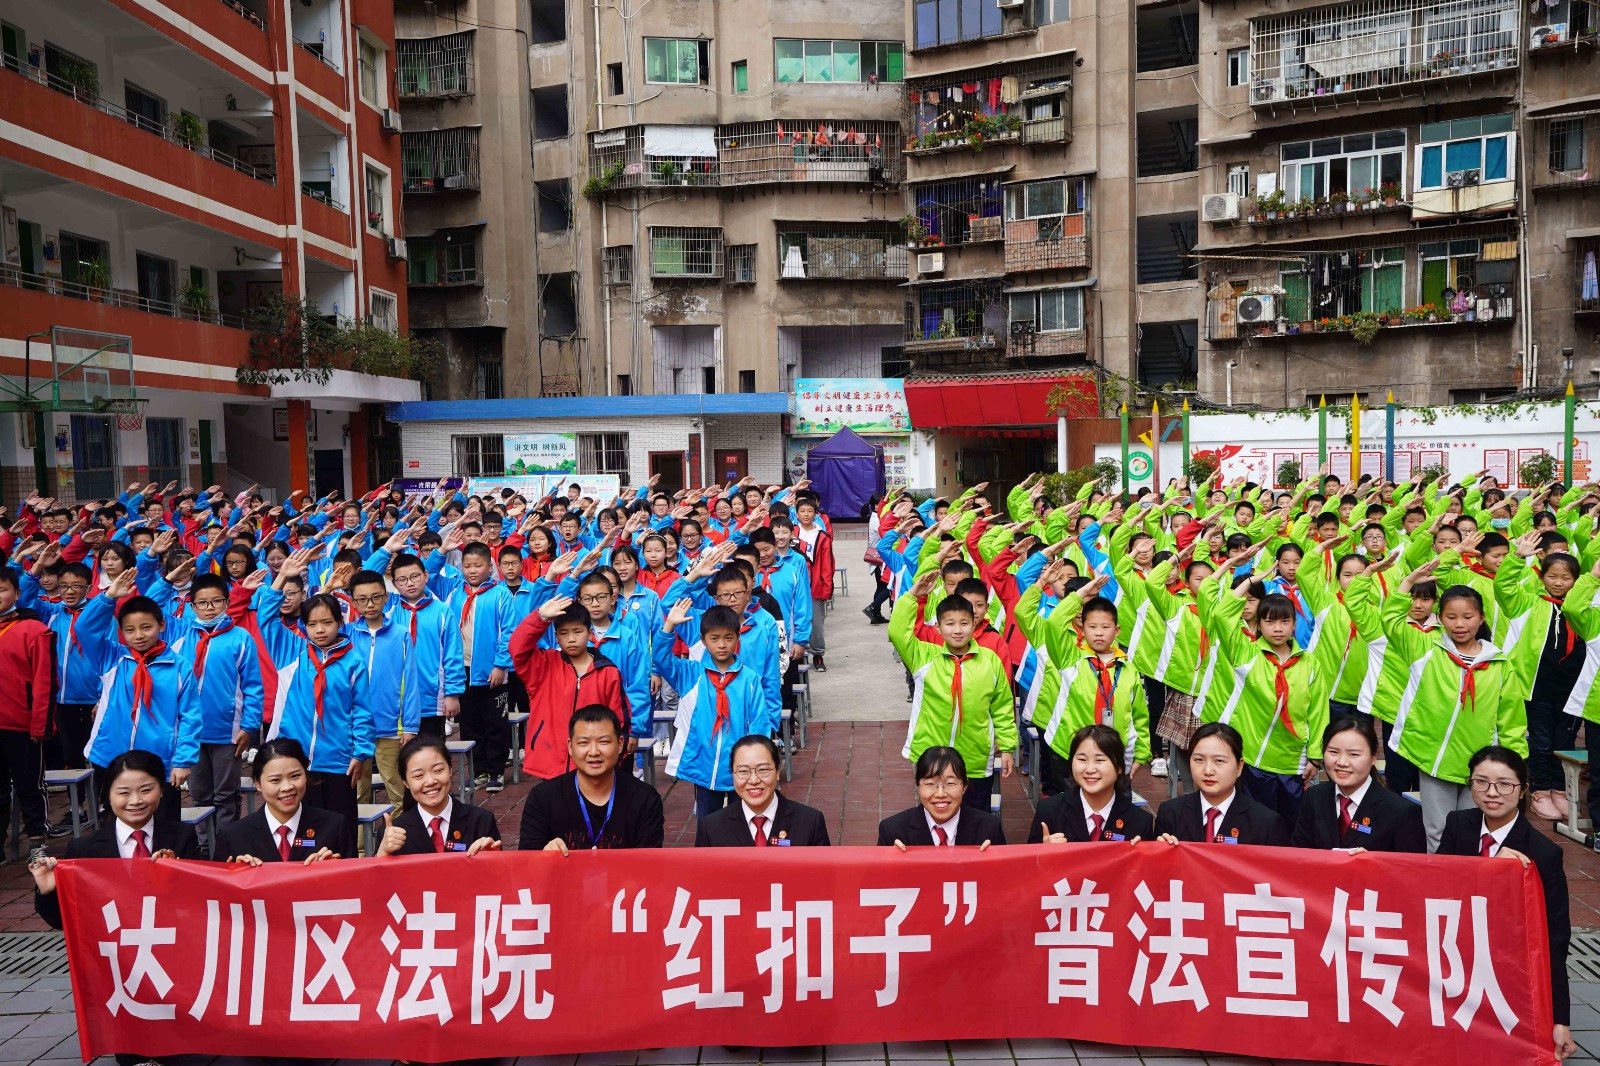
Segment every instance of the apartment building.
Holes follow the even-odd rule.
[[[1286,8],[1257,0],[1225,5],[1202,0],[1199,116],[1200,244],[1196,252],[1205,303],[1200,342],[1199,391],[1210,400],[1278,406],[1314,404],[1320,395],[1382,402],[1388,390],[1408,405],[1479,401],[1523,389],[1600,384],[1600,292],[1594,277],[1600,243],[1600,208],[1591,191],[1600,179],[1600,102],[1596,5],[1586,0],[1441,0],[1375,0]]]
[[[400,144],[389,94],[394,43],[392,7],[384,0],[86,0],[59,5],[0,0],[0,219],[4,256],[0,276],[0,490],[9,501],[34,490],[64,499],[109,498],[134,479],[362,491],[384,467],[398,467],[398,438],[386,438],[372,405],[418,398],[415,382],[335,370],[326,382],[240,383],[238,369],[260,363],[245,316],[275,295],[308,300],[322,318],[363,321],[397,333],[406,327],[405,244],[400,223]]]

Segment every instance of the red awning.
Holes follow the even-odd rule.
[[[1034,376],[1013,376],[953,378],[930,381],[906,380],[905,391],[912,426],[919,430],[949,429],[971,427],[1041,426],[1053,423],[1055,416],[1046,404],[1047,397],[1055,386],[1065,386],[1072,394],[1064,412],[1070,417],[1094,417],[1097,413],[1095,382],[1090,377],[1075,375]]]

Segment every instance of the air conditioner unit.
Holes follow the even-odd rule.
[[[919,253],[917,257],[917,270],[919,274],[935,274],[942,273],[944,269],[944,253],[939,252]]]
[[[400,113],[396,110],[387,108],[381,110],[381,126],[384,131],[397,133],[402,131],[402,121]]]
[[[1449,174],[1447,178],[1447,187],[1454,188],[1472,187],[1479,184],[1481,180],[1481,171],[1477,169],[1469,169]]]
[[[1212,223],[1239,219],[1241,196],[1231,193],[1206,195],[1202,200],[1202,220]]]
[[[390,258],[394,259],[403,260],[407,259],[407,245],[404,239],[390,237],[387,241],[387,251]]]
[[[1240,324],[1257,324],[1269,322],[1276,318],[1275,296],[1268,294],[1247,294],[1237,298],[1236,319]]]
[[[1026,0],[997,0],[997,6],[1002,9],[1016,9],[1024,7]]]

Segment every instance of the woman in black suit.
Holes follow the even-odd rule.
[[[1237,786],[1243,770],[1241,736],[1234,728],[1221,722],[1208,722],[1193,733],[1189,754],[1191,774],[1199,790],[1162,803],[1157,813],[1155,830],[1160,840],[1175,845],[1181,842],[1288,846],[1290,841],[1288,827],[1278,813],[1255,801]]]
[[[1527,867],[1530,862],[1538,869],[1544,893],[1550,953],[1554,1052],[1562,1060],[1578,1050],[1569,1029],[1570,1009],[1566,964],[1571,933],[1568,892],[1561,848],[1535,830],[1524,815],[1530,783],[1526,762],[1520,754],[1502,746],[1488,746],[1475,753],[1468,762],[1469,786],[1476,807],[1449,812],[1436,854],[1514,858]]]
[[[1069,749],[1068,762],[1075,786],[1048,798],[1037,808],[1027,843],[1049,843],[1153,840],[1155,819],[1148,811],[1132,804],[1131,785],[1126,773],[1125,745],[1114,729],[1101,723],[1080,728],[1073,736]]]
[[[180,821],[163,820],[158,817],[168,773],[160,756],[136,748],[111,759],[102,778],[105,783],[100,810],[110,812],[109,818],[103,815],[94,834],[69,841],[66,859],[205,859],[194,830]],[[45,854],[29,864],[36,888],[34,900],[36,912],[51,928],[63,929],[63,918],[56,890],[57,858]],[[147,1054],[119,1054],[115,1056],[118,1066],[134,1066],[151,1060]]]
[[[1304,795],[1291,839],[1294,847],[1348,851],[1353,854],[1366,851],[1426,854],[1426,836],[1420,806],[1388,790],[1373,773],[1378,751],[1377,736],[1370,718],[1347,714],[1333,718],[1323,733],[1323,763],[1330,780],[1310,787]]]
[[[307,863],[356,855],[355,827],[340,814],[303,805],[308,783],[308,760],[298,740],[281,736],[259,746],[251,772],[264,805],[248,817],[219,829],[213,859],[257,866],[269,861]]]
[[[453,784],[450,754],[442,737],[418,734],[402,746],[397,758],[398,768],[415,805],[393,819],[386,817],[386,828],[377,852],[379,856],[446,853],[472,855],[484,850],[500,850],[500,834],[493,815],[485,809],[458,802],[452,799]]]
[[[967,773],[962,756],[953,747],[937,746],[926,749],[918,759],[915,768],[919,805],[880,821],[878,846],[891,846],[905,852],[907,846],[976,845],[983,851],[993,844],[1006,844],[1000,820],[989,811],[962,805],[967,785]]]

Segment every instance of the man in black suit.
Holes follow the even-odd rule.
[[[968,784],[964,759],[953,747],[935,746],[924,750],[915,767],[919,805],[880,821],[878,846],[895,846],[902,851],[908,846],[934,846],[977,845],[982,849],[994,844],[1004,845],[1006,841],[1000,819],[987,810],[961,805]]]
[[[139,843],[131,839],[135,828],[113,817],[103,817],[93,834],[71,840],[68,844],[65,859],[106,858],[133,858]],[[180,822],[152,819],[142,827],[152,837],[146,846],[154,858],[206,859],[194,829]],[[58,894],[54,890],[53,869],[57,860],[46,854],[29,865],[35,872],[36,889],[34,898],[36,914],[54,929],[62,929],[62,919]],[[52,890],[42,893],[37,886],[39,868],[51,872],[46,880]]]
[[[829,846],[831,842],[823,815],[818,811],[781,795],[775,787],[780,757],[776,744],[765,735],[749,735],[734,743],[730,758],[734,789],[741,802],[731,804],[698,821],[695,847]]]
[[[1323,782],[1306,790],[1292,835],[1294,847],[1320,849],[1363,849],[1368,851],[1424,854],[1428,851],[1421,806],[1389,791],[1371,775],[1366,782],[1349,795],[1344,796],[1335,782]],[[1349,808],[1349,824],[1345,825],[1340,809]],[[1348,804],[1340,804],[1340,798],[1348,800]]]

